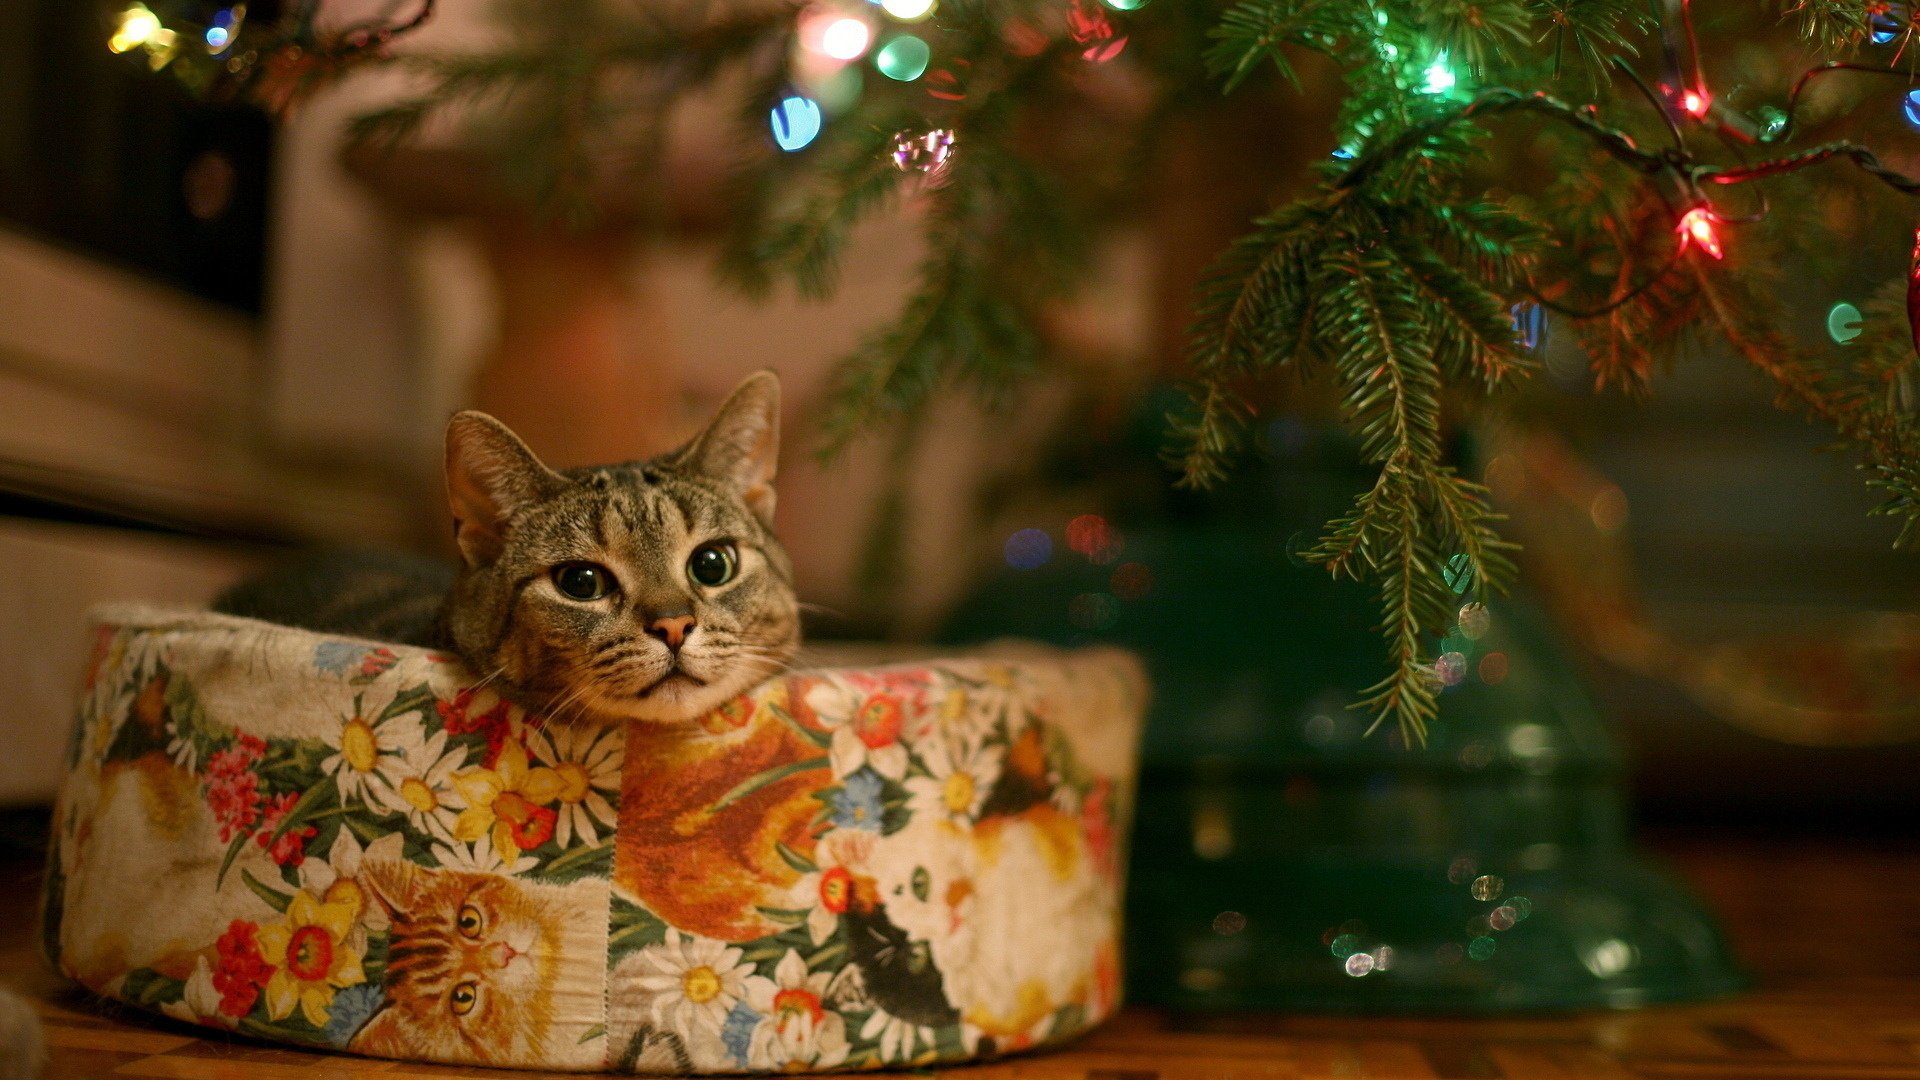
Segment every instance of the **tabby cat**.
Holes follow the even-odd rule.
[[[477,675],[525,706],[557,720],[682,722],[698,717],[784,667],[799,647],[799,618],[789,559],[772,532],[780,386],[772,372],[760,372],[741,383],[703,432],[677,450],[647,461],[555,471],[547,467],[505,426],[481,412],[459,412],[447,429],[446,479],[461,566],[371,554],[323,556],[241,584],[215,601],[217,611],[322,631],[455,650]]]
[[[360,879],[368,894],[390,917],[384,990],[388,1001],[349,1042],[350,1050],[377,1056],[447,1060],[476,1059],[503,1066],[541,1064],[574,1055],[580,1067],[597,1066],[604,1050],[589,1037],[605,1006],[600,956],[605,954],[605,894],[589,879],[566,885],[535,884],[493,875],[427,869],[402,861],[368,861]]]

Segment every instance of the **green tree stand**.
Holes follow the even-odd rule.
[[[1156,691],[1146,739],[1129,894],[1129,993],[1135,1001],[1198,1010],[1262,1009],[1479,1013],[1628,1006],[1725,994],[1744,985],[1713,919],[1680,883],[1652,866],[1629,842],[1622,761],[1592,703],[1541,619],[1520,602],[1496,603],[1484,635],[1447,642],[1466,659],[1465,680],[1446,691],[1428,745],[1408,749],[1387,728],[1365,737],[1367,718],[1345,706],[1382,668],[1372,597],[1288,556],[1368,479],[1347,446],[1282,425],[1271,430],[1264,462],[1246,462],[1226,489],[1201,496],[1165,494],[1165,483],[1138,483],[1108,506],[1120,550],[1073,551],[1060,521],[1045,565],[999,572],[954,617],[948,637],[959,642],[1012,634],[1065,643],[1115,642],[1148,659]],[[1129,442],[1143,451],[1155,425],[1143,421]]]

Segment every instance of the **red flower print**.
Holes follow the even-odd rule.
[[[218,958],[213,975],[213,985],[222,995],[219,1007],[221,1013],[237,1019],[245,1016],[252,1011],[262,988],[275,971],[275,967],[266,963],[256,940],[257,924],[242,920],[234,920],[215,944]]]
[[[369,651],[363,656],[359,673],[360,678],[372,678],[390,669],[397,663],[398,657],[391,649],[378,647]]]
[[[834,867],[829,869],[822,875],[819,887],[819,896],[821,905],[834,914],[844,913],[850,906],[854,896],[856,884],[850,871],[844,867]]]
[[[475,691],[470,688],[458,691],[453,701],[436,701],[436,709],[446,730],[453,735],[482,734],[486,740],[487,751],[482,764],[488,768],[493,768],[510,733],[509,703],[501,699],[493,708],[475,716],[470,711]]]
[[[874,695],[861,704],[853,719],[853,727],[856,735],[869,749],[877,749],[897,742],[902,731],[905,713],[901,701],[897,698],[883,693]]]
[[[230,772],[216,772],[210,769],[204,781],[206,801],[219,825],[219,838],[222,843],[230,842],[234,836],[246,833],[259,817],[261,799],[257,776],[250,771]]]
[[[288,792],[270,799],[261,820],[261,826],[255,837],[258,844],[281,866],[299,866],[305,859],[305,845],[317,832],[317,826],[307,825],[289,829],[276,839],[273,835],[298,800],[298,793]]]
[[[515,845],[522,851],[534,849],[547,842],[554,834],[558,815],[553,808],[534,805],[518,792],[507,791],[500,794],[493,804],[493,809],[499,820],[507,824]]]

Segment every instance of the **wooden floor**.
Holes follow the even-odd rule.
[[[1884,844],[1803,838],[1785,840],[1729,839],[1695,833],[1670,837],[1657,844],[1721,913],[1759,989],[1740,998],[1710,1004],[1536,1019],[1486,1020],[1288,1016],[1179,1017],[1137,1009],[1066,1050],[955,1071],[960,1080],[1221,1080],[1307,1077],[1720,1078],[1920,1080],[1920,837]],[[407,1065],[275,1048],[142,1016],[106,1012],[86,999],[61,992],[32,949],[32,870],[0,863],[0,979],[39,998],[51,1047],[50,1078],[147,1077],[210,1080],[522,1076],[526,1074]]]

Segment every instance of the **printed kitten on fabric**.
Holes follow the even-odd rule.
[[[560,470],[549,469],[504,425],[480,412],[457,413],[447,428],[447,487],[462,564],[456,569],[426,560],[361,554],[325,556],[243,583],[216,600],[217,611],[321,631],[454,650],[479,677],[520,703],[559,722],[690,722],[786,667],[799,647],[799,618],[789,558],[772,532],[779,425],[779,380],[765,371],[742,382],[703,432],[679,449],[647,461]]]
[[[604,952],[604,890],[587,881],[562,886],[527,883],[492,875],[425,869],[406,862],[369,862],[361,880],[368,895],[390,918],[385,981],[387,1004],[349,1041],[348,1049],[371,1055],[449,1061],[480,1060],[503,1065],[548,1062],[576,1045],[602,1007],[601,971],[593,959]],[[598,1047],[590,1048],[582,1065],[597,1064]]]

